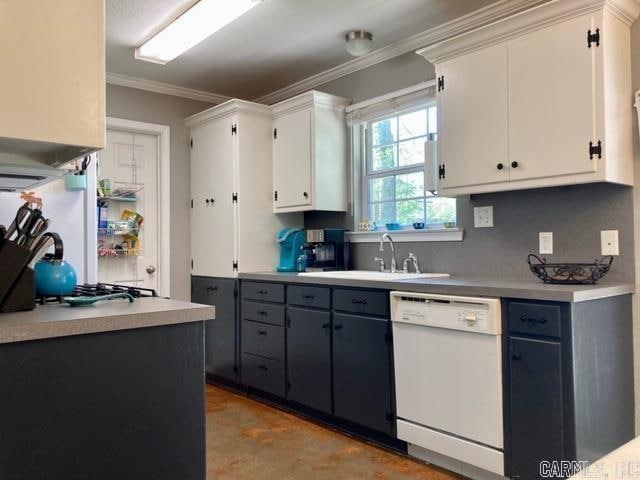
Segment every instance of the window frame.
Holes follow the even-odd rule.
[[[413,165],[400,166],[373,171],[372,166],[372,156],[373,146],[372,132],[370,127],[372,123],[391,118],[398,118],[403,115],[424,110],[427,120],[427,131],[425,135],[421,135],[399,139],[387,145],[399,145],[400,143],[422,138],[437,140],[437,132],[429,132],[429,108],[438,106],[435,99],[429,99],[419,105],[381,115],[362,124],[362,142],[364,151],[361,176],[361,213],[363,218],[370,218],[370,208],[371,204],[394,203],[394,216],[397,222],[397,208],[398,200],[395,194],[395,181],[394,185],[394,199],[388,201],[370,202],[370,180],[392,176],[395,177],[399,175],[422,172],[426,179],[426,166],[424,161]],[[437,198],[437,195],[431,194],[426,190],[427,186],[425,185],[424,197],[416,197],[404,198],[400,201],[422,199],[424,204],[424,215],[425,229],[444,229],[445,223],[427,223],[427,203],[429,198]],[[412,224],[401,224],[401,230],[413,230]],[[378,228],[384,227],[380,224]]]

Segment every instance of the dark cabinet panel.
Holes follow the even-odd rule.
[[[285,358],[285,333],[283,327],[245,320],[242,321],[242,338],[243,352],[262,356],[267,358],[284,362]]]
[[[511,338],[509,346],[510,354],[510,404],[511,446],[511,476],[518,476],[521,480],[538,479],[540,461],[565,460],[563,405],[562,352],[560,343],[535,339]]]
[[[284,326],[284,320],[285,314],[284,309],[284,305],[276,305],[252,301],[244,300],[241,306],[241,314],[243,319]]]
[[[287,288],[287,303],[291,305],[295,305],[316,308],[330,309],[330,288],[326,287],[304,286],[294,285]]]
[[[244,281],[242,284],[242,298],[252,300],[265,301],[279,303],[284,303],[284,296],[285,286],[282,284],[263,282]]]
[[[287,370],[289,385],[288,399],[330,414],[331,412],[331,313],[295,307],[288,307],[287,350]]]
[[[242,357],[242,372],[243,382],[249,386],[281,397],[285,397],[285,369],[284,364],[285,363],[250,354],[244,353]]]
[[[389,309],[389,291],[373,290],[343,289],[334,289],[333,296],[334,306],[334,310],[366,315],[370,315],[387,316]]]
[[[388,416],[391,414],[391,373],[390,360],[391,356],[389,319],[340,314],[336,313],[333,319],[333,357],[334,379],[334,415],[388,434],[392,434],[392,422]]]
[[[523,302],[514,302],[509,303],[509,320],[510,332],[532,335],[547,336],[560,338],[561,334],[561,312],[560,305]]]
[[[235,382],[237,374],[237,353],[236,349],[237,341],[236,288],[236,279],[215,278],[192,276],[192,302],[216,306],[215,319],[205,322],[205,369],[207,373],[219,376]]]

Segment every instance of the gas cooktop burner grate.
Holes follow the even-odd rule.
[[[156,291],[152,289],[106,283],[99,283],[95,284],[88,284],[78,285],[69,297],[90,296],[88,297],[100,296],[118,293],[129,293],[133,298],[150,297],[157,297]],[[64,296],[42,296],[37,298],[37,304],[42,305],[60,303],[64,302]]]

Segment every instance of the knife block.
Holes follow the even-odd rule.
[[[27,310],[33,310],[35,307],[35,289],[34,270],[28,267],[28,261],[31,254],[30,250],[11,241],[7,240],[0,240],[0,285],[0,312],[11,312]]]

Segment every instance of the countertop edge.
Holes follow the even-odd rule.
[[[197,322],[209,320],[215,317],[215,307],[204,305],[185,303],[185,307],[180,309],[154,310],[143,312],[108,315],[97,313],[95,317],[89,317],[74,319],[18,323],[14,325],[3,325],[0,321],[0,344],[23,342],[89,334],[93,334],[142,328],[156,327]],[[89,309],[93,307],[76,307]],[[48,307],[37,307],[43,309]]]
[[[519,279],[503,279],[506,285],[494,285],[499,281],[495,279],[488,280],[486,285],[482,285],[482,279],[461,276],[443,277],[440,284],[436,278],[421,282],[413,280],[381,281],[311,277],[301,277],[293,273],[265,272],[239,273],[238,278],[242,280],[267,281],[287,283],[308,284],[391,290],[402,290],[426,293],[460,295],[473,295],[490,297],[509,298],[576,303],[635,293],[635,284],[631,283],[601,284],[590,286],[558,286]],[[447,283],[452,281],[461,281],[459,285]],[[508,286],[509,281],[514,284]]]

